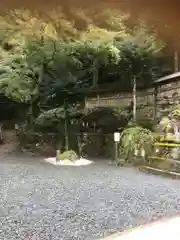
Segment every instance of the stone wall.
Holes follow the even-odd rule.
[[[156,116],[159,117],[165,115],[167,115],[172,109],[177,107],[180,103],[180,78],[179,78],[175,80],[177,81],[167,82],[169,83],[165,82],[159,85],[157,85],[156,90]]]
[[[137,115],[152,119],[158,118],[169,113],[172,109],[180,104],[180,77],[175,79],[159,82],[155,82],[153,87],[141,91],[137,91]],[[133,102],[132,92],[124,92],[117,94],[106,93],[97,94],[96,97],[86,98],[85,104],[85,108],[91,109],[97,107],[116,107],[120,108],[127,107]]]
[[[125,93],[124,92],[117,94],[113,94],[109,93],[107,94],[100,94],[95,97],[91,98],[86,98],[85,104],[85,108],[91,109],[97,107],[115,107],[122,108],[127,107],[131,105],[133,101],[132,94],[132,92],[127,92]],[[154,88],[150,88],[144,91],[137,91],[137,114],[140,115],[144,115],[149,118],[154,118],[154,105],[155,99]]]

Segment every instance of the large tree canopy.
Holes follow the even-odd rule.
[[[117,10],[98,11],[77,9],[74,13],[75,19],[68,17],[59,9],[55,11],[50,11],[45,14],[36,11],[36,13],[19,9],[1,16],[0,27],[5,30],[1,32],[0,39],[1,56],[0,57],[0,92],[14,101],[28,104],[30,113],[34,118],[43,113],[55,109],[64,107],[64,101],[68,102],[68,108],[73,104],[81,101],[81,96],[85,95],[87,90],[91,90],[106,82],[112,83],[115,80],[119,82],[122,89],[125,84],[131,86],[131,74],[136,75],[142,83],[144,79],[149,82],[156,76],[162,73],[157,71],[157,65],[161,55],[161,51],[164,45],[158,38],[154,31],[141,22],[130,28],[127,22],[129,16]]]

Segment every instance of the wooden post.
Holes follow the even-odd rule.
[[[122,163],[119,159],[119,147],[120,137],[120,133],[119,132],[115,132],[114,135],[114,139],[115,153],[115,162],[117,166],[119,164],[122,165]]]
[[[98,73],[97,64],[97,60],[95,59],[93,63],[93,82],[92,87],[95,88],[97,87],[98,81]]]
[[[3,141],[3,134],[2,125],[0,125],[0,138],[1,144]]]
[[[82,146],[81,141],[81,137],[78,133],[77,138],[78,148],[79,156],[82,157]]]
[[[115,161],[117,164],[118,160],[118,142],[115,142]]]
[[[153,105],[154,112],[153,114],[154,116],[153,117],[155,121],[157,118],[157,86],[155,86],[154,89],[154,95],[153,93],[154,97],[154,101],[153,103],[154,107]]]
[[[178,53],[179,52],[175,51],[174,56],[174,71],[177,72],[178,72],[179,68],[179,64]]]
[[[134,75],[133,80],[133,121],[136,122],[136,111],[137,107],[136,96],[136,78]]]
[[[65,116],[65,148],[67,152],[69,148],[69,142],[67,130],[67,120]]]
[[[60,150],[57,150],[56,153],[56,162],[59,162],[60,158]]]
[[[98,93],[97,96],[97,101],[99,107],[100,101],[100,97]]]
[[[66,104],[66,98],[64,101],[64,111],[65,115],[64,124],[64,128],[65,142],[65,148],[67,152],[69,149],[69,143],[68,134],[67,123],[67,119]]]

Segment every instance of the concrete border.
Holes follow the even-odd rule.
[[[122,232],[118,233],[116,233],[106,237],[99,239],[100,240],[117,240],[122,236]]]
[[[174,179],[180,179],[180,173],[170,171],[166,170],[158,169],[152,167],[146,166],[143,166],[139,167],[139,170],[147,173],[152,173],[158,175],[160,175],[173,178]]]
[[[73,167],[80,166],[87,166],[94,163],[94,162],[87,159],[81,158],[74,161],[73,161],[66,159],[57,161],[56,158],[57,157],[52,157],[50,158],[45,158],[44,161],[50,164],[57,166],[73,166],[71,167],[75,166]]]
[[[179,240],[180,231],[179,226],[180,222],[180,218],[179,216],[175,216],[175,217],[159,219],[160,220],[150,222],[150,223],[138,226],[137,226],[134,228],[127,230],[123,231],[125,232],[120,232],[116,234],[112,234],[111,236],[102,238],[99,240],[132,240],[139,239],[137,240],[146,239],[162,239],[166,238],[166,236],[170,237],[174,232],[175,238],[177,240]]]

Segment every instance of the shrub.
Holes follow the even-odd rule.
[[[155,138],[153,137],[153,133],[148,129],[147,129],[137,126],[133,127],[131,127],[124,130],[122,133],[120,141],[120,155],[126,160],[132,160],[134,155],[135,150],[139,150],[144,149],[147,155],[151,152],[154,146]]]
[[[73,161],[74,161],[78,159],[78,156],[76,152],[72,150],[67,150],[69,151],[66,151],[60,154],[60,160],[64,160],[67,159]]]
[[[136,125],[141,127],[144,128],[148,129],[152,131],[154,130],[155,122],[153,120],[146,118],[137,118],[136,123]]]
[[[162,117],[156,127],[155,130],[156,133],[163,133],[164,134],[168,125],[170,125],[171,121],[170,121],[169,117],[165,116],[166,117]]]
[[[170,112],[169,117],[172,118],[180,119],[180,108],[178,108],[174,109],[174,110]]]

